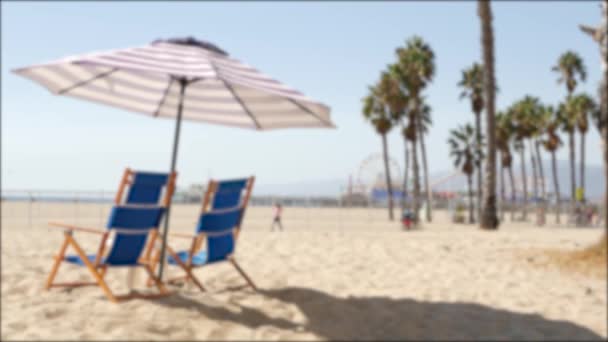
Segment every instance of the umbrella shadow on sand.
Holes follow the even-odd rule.
[[[530,340],[605,340],[601,336],[589,329],[571,322],[546,319],[539,315],[514,312],[471,303],[426,302],[407,299],[394,299],[387,297],[352,297],[342,298],[309,288],[290,287],[282,289],[258,290],[259,294],[297,307],[306,318],[306,323],[302,325],[283,318],[273,318],[254,308],[240,306],[241,312],[234,312],[222,307],[209,306],[189,298],[173,296],[164,301],[164,305],[193,308],[210,319],[227,321],[253,328],[263,325],[270,325],[280,329],[295,330],[304,330],[324,339],[335,340],[365,340],[408,339],[423,340],[434,339],[485,340],[489,339]]]

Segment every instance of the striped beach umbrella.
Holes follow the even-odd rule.
[[[12,70],[17,74],[39,83],[54,94],[71,96],[105,104],[154,117],[174,119],[176,123],[170,171],[175,171],[181,124],[182,120],[188,120],[260,130],[302,127],[335,127],[330,118],[330,108],[277,81],[246,64],[231,57],[223,50],[211,43],[191,38],[157,40],[147,45],[129,48],[91,53],[68,57],[47,63]],[[161,260],[165,259],[165,248],[169,223],[170,207],[168,207],[163,233],[163,242],[161,250]],[[162,263],[158,274],[162,278],[163,268]]]

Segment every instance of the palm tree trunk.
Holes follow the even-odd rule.
[[[532,185],[533,187],[533,192],[535,200],[535,202],[538,197],[538,178],[537,165],[534,151],[534,147],[531,139],[529,140],[530,154],[530,158],[532,167],[533,179]]]
[[[418,223],[419,213],[419,201],[420,193],[419,172],[419,168],[416,144],[415,140],[412,144],[412,150],[411,148],[412,156],[412,161],[413,179],[414,183],[412,201],[414,220],[415,223]]]
[[[539,169],[540,187],[540,194],[544,200],[545,198],[546,200],[546,187],[544,173],[544,169],[541,156],[540,143],[538,139],[535,139],[535,147],[536,151],[537,163]]]
[[[413,132],[412,149],[411,148],[412,156],[413,180],[414,181],[413,198],[413,220],[416,225],[419,221],[419,204],[420,192],[419,169],[417,147],[417,141],[419,133],[417,128],[415,124],[414,134]],[[414,103],[413,114],[413,119],[417,121],[418,113],[418,108],[419,102],[415,94],[413,99]]]
[[[554,184],[554,191],[556,198],[556,223],[559,224],[560,222],[560,216],[561,198],[560,194],[559,185],[556,162],[555,151],[551,151],[552,161],[552,169]]]
[[[506,198],[505,191],[505,183],[504,166],[501,162],[500,165],[500,191],[501,195],[500,208],[500,217],[501,221],[504,221],[504,206]],[[501,160],[502,160],[504,152],[501,152]]]
[[[495,106],[495,92],[494,55],[494,41],[492,25],[492,15],[489,1],[479,0],[479,15],[481,20],[481,24],[484,70],[484,84],[486,112],[486,136],[487,140],[486,157],[486,181],[483,193],[484,198],[483,205],[483,214],[481,217],[481,227],[488,229],[497,229],[499,224],[496,212],[496,149]]]
[[[608,103],[606,103],[604,109],[604,113],[602,113],[606,124],[604,126],[602,130],[602,137],[601,139],[603,147],[604,161],[605,186],[604,201],[604,239],[605,241],[608,236]],[[608,83],[608,68],[605,74],[605,79],[607,85]],[[608,93],[608,89],[604,91]],[[608,98],[608,94],[606,94],[607,99]],[[606,6],[608,7],[608,3]]]
[[[393,200],[392,185],[391,181],[389,164],[388,159],[388,152],[387,139],[386,134],[382,134],[383,152],[383,157],[384,161],[386,180],[387,184],[388,204],[389,218],[391,221],[394,220],[393,209]]]
[[[475,164],[476,177],[477,185],[476,184],[477,190],[476,192],[477,196],[476,204],[477,206],[477,216],[481,221],[482,209],[482,189],[483,191],[482,183],[483,175],[482,162],[480,159],[478,163]],[[478,151],[481,149],[481,113],[475,113],[475,121],[476,139],[476,143],[475,150]]]
[[[408,187],[409,169],[409,148],[408,141],[404,136],[404,163],[405,167],[404,174],[403,186],[402,199],[402,208],[404,211],[407,206]]]
[[[542,208],[542,222],[546,222],[547,203],[546,188],[544,173],[544,169],[542,164],[541,151],[539,147],[540,143],[538,139],[535,139],[535,144],[537,163],[539,169],[540,189],[540,193],[542,200],[540,204]]]
[[[575,162],[575,145],[574,132],[570,132],[569,135],[570,162],[571,194],[571,211],[573,214],[576,203],[576,185]]]
[[[604,78],[602,90],[603,94],[601,101],[601,106],[602,106],[600,115],[603,117],[604,123],[603,127],[600,129],[601,135],[601,141],[603,149],[604,161],[604,170],[605,188],[603,209],[604,223],[604,230],[603,243],[606,244],[608,239],[608,67],[606,67],[604,71]],[[608,17],[608,3],[605,4],[604,14]],[[608,47],[608,34],[606,34],[604,42]],[[601,209],[599,215],[602,215]],[[606,18],[607,22],[608,18]]]
[[[580,188],[583,189],[584,198],[583,196],[583,203],[585,200],[586,195],[585,182],[585,138],[586,134],[583,132],[581,132],[580,161]]]
[[[508,168],[511,190],[511,202],[510,206],[511,216],[511,221],[512,223],[515,219],[515,207],[516,191],[514,177],[512,167],[510,164]]]
[[[424,177],[425,175],[425,190],[427,199],[426,212],[426,218],[427,222],[432,222],[432,213],[431,209],[432,203],[432,192],[430,188],[426,154],[423,129],[422,130],[421,120],[419,115],[417,119],[418,121],[418,125],[419,139],[422,158]]]
[[[522,144],[522,147],[520,151],[520,158],[521,166],[523,194],[522,213],[522,219],[525,220],[527,219],[527,204],[528,198],[527,181],[527,177],[525,163],[525,145]]]
[[[604,229],[605,227],[603,241],[605,247],[608,239],[608,0],[604,0],[602,10],[602,26],[604,30],[603,40],[600,44],[600,50],[602,55],[603,77],[602,85],[600,89],[602,93],[600,97],[601,101],[601,112],[600,114],[604,121],[604,125],[601,131],[601,140],[603,144],[604,160],[605,185],[604,204]]]
[[[469,223],[471,224],[475,223],[474,214],[474,202],[473,197],[474,199],[474,194],[472,184],[472,175],[468,173],[467,178],[468,185],[469,191]]]

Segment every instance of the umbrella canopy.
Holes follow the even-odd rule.
[[[71,96],[97,102],[156,117],[177,118],[180,101],[180,81],[187,82],[183,104],[183,119],[254,129],[272,129],[296,127],[334,127],[329,118],[330,108],[305,96],[300,92],[273,79],[250,66],[230,57],[227,53],[210,43],[189,38],[181,39],[158,40],[148,45],[137,47],[78,55],[47,63],[25,67],[13,70],[18,74],[39,83],[55,94]]]
[[[263,74],[254,68],[228,56],[226,52],[211,43],[190,38],[159,40],[144,46],[101,52],[97,52],[64,58],[56,61],[17,69],[13,72],[39,83],[55,94],[71,96],[93,101],[156,117],[176,118],[171,167],[171,172],[175,172],[181,123],[183,119],[260,130],[299,127],[335,127],[330,119],[330,108]],[[163,233],[159,278],[162,278],[170,211],[170,204],[167,209]]]

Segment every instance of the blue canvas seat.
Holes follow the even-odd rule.
[[[168,246],[169,254],[167,261],[170,265],[180,266],[186,272],[186,276],[170,280],[171,281],[186,279],[186,281],[192,280],[201,290],[205,290],[200,282],[192,273],[194,268],[225,261],[230,262],[245,279],[249,285],[256,289],[255,285],[238,264],[234,257],[234,253],[242,219],[247,206],[253,185],[254,177],[244,179],[217,181],[210,181],[205,194],[202,208],[196,228],[194,236],[187,236],[193,240],[189,250],[175,251]],[[186,237],[180,234],[170,234],[174,236]]]
[[[102,231],[54,222],[49,223],[55,227],[64,228],[65,240],[47,281],[47,289],[56,286],[68,286],[99,285],[113,302],[127,297],[113,295],[103,280],[108,267],[144,267],[162,294],[168,293],[161,282],[153,275],[150,258],[157,231],[173,193],[175,176],[161,173],[137,172],[127,169],[124,174],[105,231]],[[61,262],[65,262],[75,265],[87,267],[96,279],[96,283],[66,283],[58,284],[53,282]],[[74,231],[102,234],[100,246],[96,254],[85,254],[73,237]],[[73,255],[65,255],[68,246],[72,246],[77,253]],[[106,243],[111,236],[112,241],[106,254]],[[122,196],[127,188],[126,196]]]

